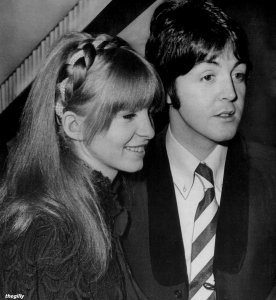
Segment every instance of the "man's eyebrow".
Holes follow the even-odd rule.
[[[211,59],[207,59],[199,62],[196,64],[198,65],[202,63],[213,64],[217,66],[221,65],[214,59],[216,58],[209,58]]]
[[[214,55],[209,56],[206,58],[199,62],[198,63],[198,64],[202,63],[213,64],[218,66],[220,64],[215,60],[219,57],[218,56],[214,54]]]
[[[221,64],[217,61],[216,60],[217,56],[213,56],[200,62],[197,64],[203,63],[212,64],[218,66]],[[247,63],[245,61],[241,60],[237,60],[233,67],[233,69],[237,67],[239,65],[243,64],[247,66]]]

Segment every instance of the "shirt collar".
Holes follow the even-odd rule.
[[[172,174],[174,182],[184,198],[188,197],[194,181],[194,172],[196,168],[200,162],[194,155],[185,148],[177,141],[173,135],[169,125],[166,137],[166,147],[170,164]],[[227,146],[217,145],[207,158],[203,162],[205,163],[212,169],[214,178],[215,187],[221,192],[223,180],[225,160],[226,160]]]

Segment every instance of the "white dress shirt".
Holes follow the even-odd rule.
[[[216,200],[219,206],[220,202],[222,188],[224,169],[227,151],[227,147],[219,145],[216,147],[204,161],[200,161],[179,143],[172,134],[170,127],[169,126],[166,136],[166,147],[173,179],[177,203],[184,246],[188,277],[190,281],[191,261],[191,254],[194,220],[195,215],[198,204],[203,198],[204,194],[204,189],[209,187],[210,183],[199,176],[195,176],[194,172],[200,162],[204,162],[212,169],[213,173],[215,189]]]

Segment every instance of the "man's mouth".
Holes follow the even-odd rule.
[[[236,111],[232,110],[230,111],[224,111],[216,115],[218,117],[224,118],[228,118],[234,116],[235,112]]]

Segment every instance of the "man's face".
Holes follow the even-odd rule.
[[[177,78],[175,83],[176,93],[180,102],[180,107],[178,110],[172,107],[170,110],[170,123],[173,134],[182,145],[191,150],[198,147],[211,149],[218,143],[230,140],[235,134],[241,119],[244,106],[244,101],[246,89],[246,65],[238,61],[234,55],[232,50],[228,48],[218,56],[211,60],[197,64],[186,74]]]

